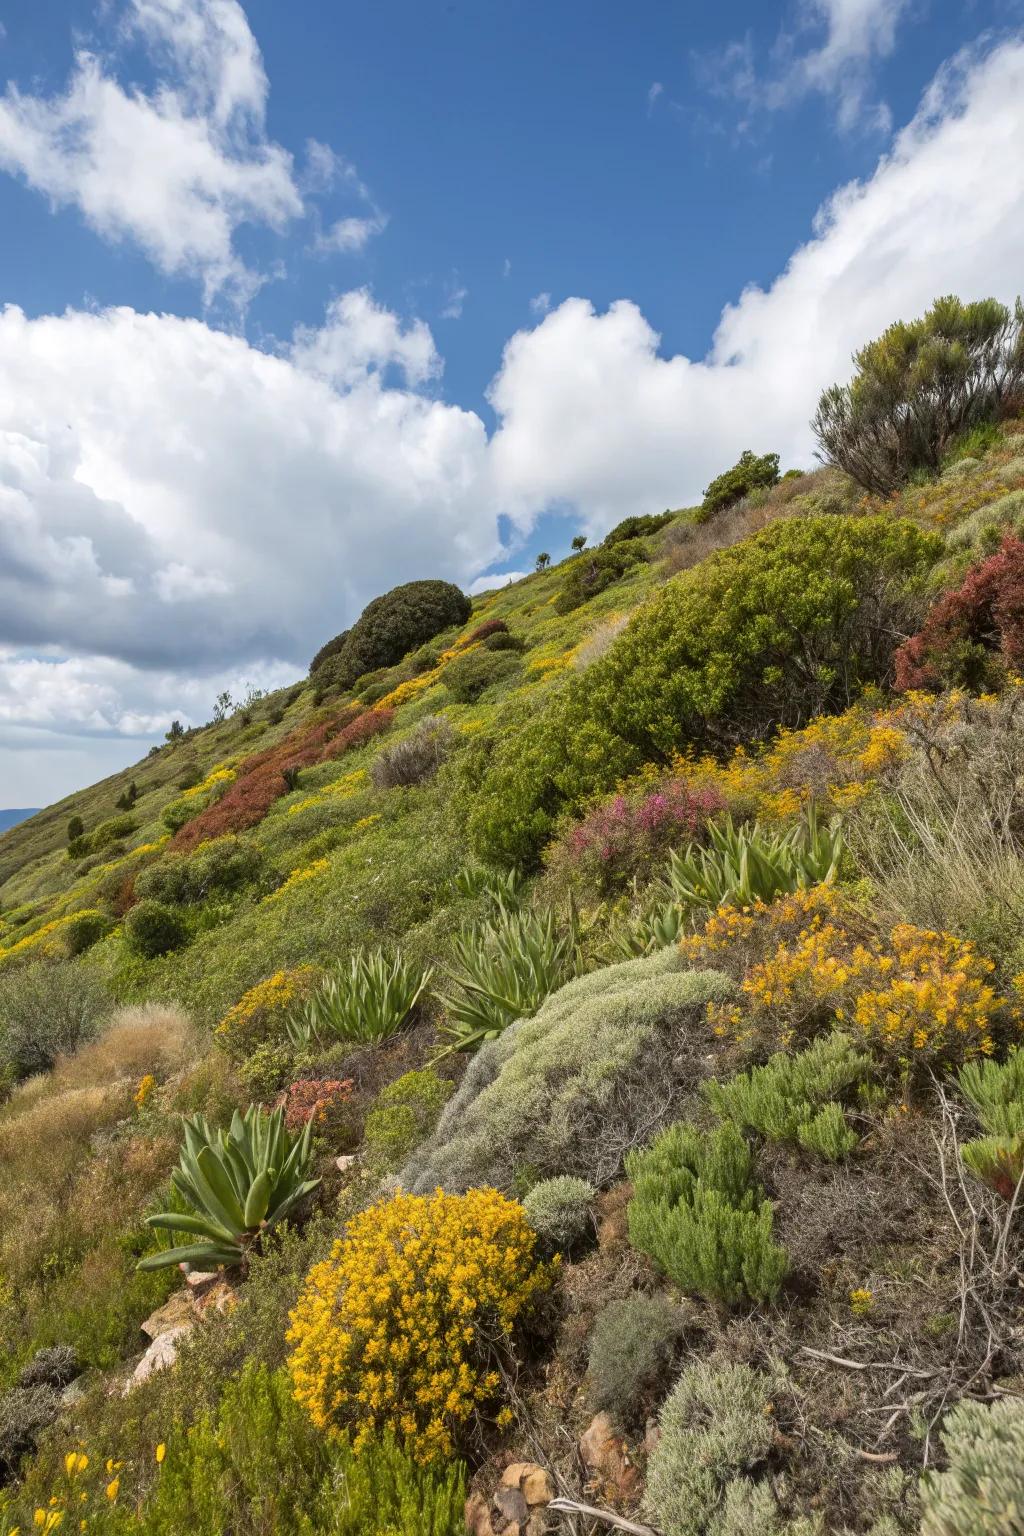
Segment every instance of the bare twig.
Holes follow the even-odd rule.
[[[550,1511],[582,1515],[601,1522],[614,1529],[629,1533],[633,1536],[659,1536],[658,1532],[651,1526],[634,1522],[608,1511],[564,1497],[557,1497],[545,1507]]]

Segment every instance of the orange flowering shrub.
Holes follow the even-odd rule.
[[[419,1463],[450,1457],[494,1399],[499,1386],[498,1352],[509,1350],[517,1325],[551,1281],[553,1267],[535,1261],[535,1238],[522,1206],[491,1189],[474,1189],[465,1194],[399,1195],[382,1201],[353,1218],[327,1260],[311,1269],[292,1317],[287,1339],[295,1348],[288,1362],[295,1393],[317,1427],[335,1436],[350,1427],[357,1453],[382,1432],[393,1431]]]

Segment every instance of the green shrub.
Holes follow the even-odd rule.
[[[768,489],[779,482],[779,454],[769,453],[759,457],[749,450],[744,450],[735,466],[712,481],[705,491],[698,518],[703,521],[739,501],[756,489]]]
[[[381,947],[371,950],[360,949],[351,956],[348,964],[329,973],[315,990],[286,1021],[289,1038],[298,1049],[333,1041],[373,1045],[392,1036],[408,1022],[433,973],[419,968],[399,950],[388,956]]]
[[[473,703],[486,689],[511,677],[519,670],[519,661],[514,654],[492,652],[481,648],[456,658],[445,667],[442,678],[453,699],[460,703]]]
[[[674,515],[670,510],[660,514],[636,515],[627,517],[614,526],[604,537],[603,543],[606,547],[617,543],[651,535],[659,531],[671,521]]]
[[[295,1078],[294,1064],[295,1056],[292,1046],[280,1042],[264,1041],[253,1048],[238,1067],[239,1074],[253,1098],[263,1101],[269,1100]]]
[[[114,926],[113,920],[100,911],[87,911],[77,916],[63,929],[63,941],[69,956],[75,957],[83,953],[108,934]]]
[[[991,449],[1002,441],[1001,434],[997,425],[990,421],[986,421],[965,432],[953,442],[944,455],[942,461],[943,471],[969,458],[975,464]]]
[[[1024,1409],[1018,1399],[1001,1398],[990,1404],[963,1401],[943,1421],[941,1437],[949,1464],[945,1472],[925,1474],[921,1480],[922,1536],[1006,1536],[1021,1529],[1021,1512],[1024,1507]]]
[[[995,553],[1004,533],[1008,531],[1020,534],[1024,525],[1024,488],[1014,490],[978,508],[950,530],[946,537],[947,546],[952,552],[983,555]]]
[[[598,792],[609,790],[648,761],[663,761],[676,751],[719,748],[756,738],[781,724],[797,728],[818,712],[844,708],[864,684],[888,680],[899,632],[909,633],[916,620],[920,586],[942,543],[908,522],[881,518],[840,519],[785,519],[670,580],[637,614],[604,656],[550,689],[541,708],[524,705],[521,714],[506,713],[499,736],[482,739],[467,756],[467,771],[475,774],[468,826],[479,852],[496,863],[529,863],[552,834],[559,813],[579,810]]]
[[[496,631],[486,636],[482,643],[485,649],[491,652],[513,652],[521,655],[527,648],[526,640],[521,636],[504,631]]]
[[[821,396],[813,427],[824,456],[841,467],[869,491],[886,497],[898,489],[916,472],[937,473],[946,454],[963,435],[997,419],[1024,387],[1024,307],[1018,299],[1014,312],[992,298],[964,305],[955,296],[940,297],[923,317],[910,323],[898,322],[855,354],[856,373],[849,385],[834,385]]]
[[[959,1072],[959,1085],[962,1093],[972,1106],[986,1135],[960,1146],[964,1165],[980,1180],[1008,1200],[1013,1198],[1024,1171],[1024,1051],[1013,1049],[1003,1064],[986,1059],[966,1064]]]
[[[570,1252],[579,1247],[594,1232],[593,1203],[596,1193],[592,1185],[585,1180],[571,1176],[562,1175],[536,1183],[524,1198],[523,1203],[528,1221],[548,1250]]]
[[[541,911],[499,908],[494,917],[458,934],[453,943],[454,965],[447,969],[448,991],[438,994],[447,1014],[441,1028],[450,1041],[450,1050],[475,1050],[485,1041],[494,1038],[515,1020],[533,1014],[546,998],[574,975],[580,964],[578,923],[573,909],[567,926],[561,927],[552,908]]]
[[[660,1438],[649,1459],[644,1511],[666,1536],[726,1536],[730,1515],[727,1507],[740,1497],[748,1501],[751,1485],[745,1474],[756,1470],[767,1460],[777,1430],[772,1398],[778,1383],[747,1365],[701,1361],[686,1367],[660,1413]],[[742,1482],[730,1498],[730,1491],[741,1478]]]
[[[757,1302],[775,1297],[787,1270],[786,1251],[772,1241],[773,1218],[771,1205],[753,1183],[751,1154],[741,1134],[730,1121],[707,1135],[682,1122],[668,1127],[647,1150],[633,1152],[626,1158],[626,1171],[635,1189],[627,1211],[631,1245],[654,1259],[675,1284],[730,1306],[748,1297]]]
[[[0,975],[0,1077],[5,1067],[16,1080],[50,1069],[58,1055],[69,1054],[95,1035],[113,1008],[113,1001],[99,977],[87,967],[65,960],[52,962],[38,961]]]
[[[844,848],[840,826],[827,830],[819,826],[813,809],[805,822],[785,832],[768,832],[756,822],[735,828],[730,815],[722,822],[708,824],[708,847],[691,845],[684,854],[670,849],[666,882],[673,900],[685,911],[729,905],[747,907],[759,902],[768,904],[778,896],[835,880]]]
[[[700,1031],[709,1001],[723,1001],[732,995],[732,984],[716,971],[685,972],[678,951],[672,950],[577,977],[552,995],[533,1017],[518,1020],[478,1052],[441,1117],[434,1135],[408,1160],[400,1175],[403,1186],[427,1192],[440,1185],[455,1192],[486,1183],[508,1191],[557,1175],[578,1175],[599,1187],[619,1175],[625,1151],[635,1143],[639,1131],[671,1113],[683,1074],[689,1089],[694,1064],[676,1064],[688,1031]]]
[[[834,1162],[849,1154],[858,1138],[847,1126],[838,1098],[866,1077],[872,1066],[871,1056],[856,1051],[847,1036],[832,1034],[814,1041],[808,1048],[793,1055],[780,1051],[765,1064],[737,1074],[726,1082],[708,1082],[703,1089],[711,1108],[724,1120],[731,1120],[741,1129],[753,1129],[770,1140],[796,1142]]]
[[[138,824],[135,818],[126,813],[109,819],[99,824],[88,837],[89,851],[93,853],[100,852],[136,831]]]
[[[646,558],[642,547],[638,547],[626,538],[609,546],[583,552],[571,562],[568,568],[555,603],[556,612],[561,615],[568,614],[607,588]]]
[[[205,842],[189,854],[169,853],[139,873],[134,886],[138,896],[172,904],[197,904],[213,895],[234,893],[257,880],[263,868],[263,854],[256,844],[229,834]]]
[[[78,815],[74,815],[69,820],[67,827],[67,840],[69,844],[75,843],[84,838],[85,834],[85,826],[82,817]]]
[[[139,902],[130,909],[124,920],[125,937],[130,949],[144,958],[155,958],[179,948],[186,942],[187,930],[179,913],[158,901],[148,899]]]
[[[445,581],[426,580],[411,582],[395,588],[370,602],[352,628],[324,646],[311,663],[311,675],[324,671],[334,685],[347,689],[363,674],[398,663],[410,649],[420,646],[451,626],[465,624],[472,612],[472,602],[459,588]]]
[[[589,1400],[593,1410],[610,1412],[625,1429],[641,1421],[655,1390],[665,1377],[685,1328],[683,1313],[662,1293],[652,1296],[637,1292],[610,1303],[597,1315],[589,1347]]]
[[[383,748],[371,764],[370,775],[375,786],[380,789],[415,786],[432,777],[450,753],[454,739],[454,732],[449,722],[441,717],[430,715],[419,721],[412,731],[400,740]]]
[[[454,1088],[454,1083],[439,1077],[432,1067],[409,1072],[383,1088],[367,1117],[364,1131],[365,1159],[374,1170],[383,1174],[396,1172],[410,1155],[435,1128],[440,1115]]]
[[[186,1207],[148,1215],[146,1224],[154,1230],[195,1235],[200,1240],[177,1247],[162,1249],[138,1262],[143,1272],[187,1262],[200,1269],[245,1265],[249,1251],[273,1225],[285,1219],[321,1181],[306,1178],[311,1158],[312,1120],[293,1138],[285,1127],[283,1106],[270,1113],[255,1104],[243,1116],[236,1111],[228,1131],[215,1132],[201,1114],[183,1121],[185,1142],[172,1177],[173,1190]]]
[[[188,822],[206,808],[202,796],[191,797],[181,797],[168,803],[161,812],[161,822],[172,834],[177,832]]]

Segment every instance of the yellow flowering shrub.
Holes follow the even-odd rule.
[[[145,1105],[156,1086],[156,1077],[151,1073],[147,1073],[141,1078],[134,1096],[134,1102],[137,1108],[141,1110]]]
[[[490,1189],[474,1189],[465,1194],[399,1195],[382,1201],[354,1218],[326,1261],[312,1268],[291,1319],[289,1368],[296,1395],[317,1427],[333,1435],[350,1428],[357,1453],[380,1432],[393,1431],[419,1463],[451,1456],[495,1398],[499,1384],[498,1351],[510,1348],[517,1324],[552,1280],[552,1267],[535,1261],[535,1238],[521,1205]]]
[[[350,798],[361,791],[368,784],[369,778],[366,769],[359,769],[348,773],[325,785],[288,808],[288,816],[295,815],[313,806]]]
[[[250,988],[228,1012],[216,1027],[215,1034],[233,1054],[245,1056],[258,1045],[283,1033],[285,1016],[314,989],[318,973],[314,966],[305,965],[286,970],[280,970]]]
[[[60,953],[59,935],[66,926],[82,918],[90,918],[104,916],[98,909],[86,908],[66,913],[49,921],[5,948],[0,948],[0,967],[8,961],[38,949],[45,954]]]
[[[214,793],[219,793],[235,780],[237,774],[229,761],[215,766],[203,781],[181,792],[181,798],[185,800],[194,799]]]
[[[703,933],[683,941],[684,952],[697,959],[713,956],[735,972],[737,959],[746,962],[739,1003],[712,1007],[710,1015],[717,1032],[784,1046],[802,1041],[836,1021],[853,1036],[905,1064],[926,1059],[953,1064],[993,1052],[997,1038],[1019,1032],[1020,1013],[992,986],[993,963],[978,953],[972,943],[950,934],[899,924],[883,939],[857,931],[857,915],[821,888],[775,902],[771,908],[751,909],[731,916],[724,908],[710,917]],[[792,926],[802,907],[805,920],[795,933]],[[765,936],[775,938],[774,948],[764,951]]]
[[[323,875],[329,867],[329,861],[327,857],[321,857],[308,866],[297,868],[290,873],[281,886],[263,900],[269,902],[275,901],[296,888]]]

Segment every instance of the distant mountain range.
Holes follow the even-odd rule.
[[[0,809],[0,834],[22,821],[35,814],[38,808],[13,808],[9,809]]]

